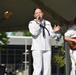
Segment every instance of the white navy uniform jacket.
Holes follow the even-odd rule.
[[[32,35],[32,45],[31,50],[51,50],[50,45],[51,47],[50,42],[51,37],[56,37],[56,36],[51,26],[51,23],[50,22],[46,20],[42,20],[42,22],[41,22],[44,26],[44,22],[45,22],[45,26],[48,30],[50,34],[50,37],[46,29],[45,30],[45,39],[43,36],[43,30],[41,29],[44,29],[40,27],[40,23],[37,22],[35,18],[34,20],[30,21],[29,24],[29,30]]]

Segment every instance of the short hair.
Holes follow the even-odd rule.
[[[36,7],[35,9],[34,7],[33,14],[34,14],[36,9],[39,9],[43,12],[42,8],[38,7]]]
[[[74,23],[76,23],[76,16],[74,19]]]

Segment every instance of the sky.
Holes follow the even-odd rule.
[[[7,36],[12,36],[12,32],[6,32]]]

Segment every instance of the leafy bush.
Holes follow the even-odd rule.
[[[65,55],[64,47],[64,43],[62,43],[60,51],[60,53],[56,53],[53,58],[53,62],[59,64],[61,68],[62,67],[64,66],[64,53]]]

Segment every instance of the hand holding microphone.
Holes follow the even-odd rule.
[[[37,16],[36,19],[38,21],[40,21],[40,16]]]

